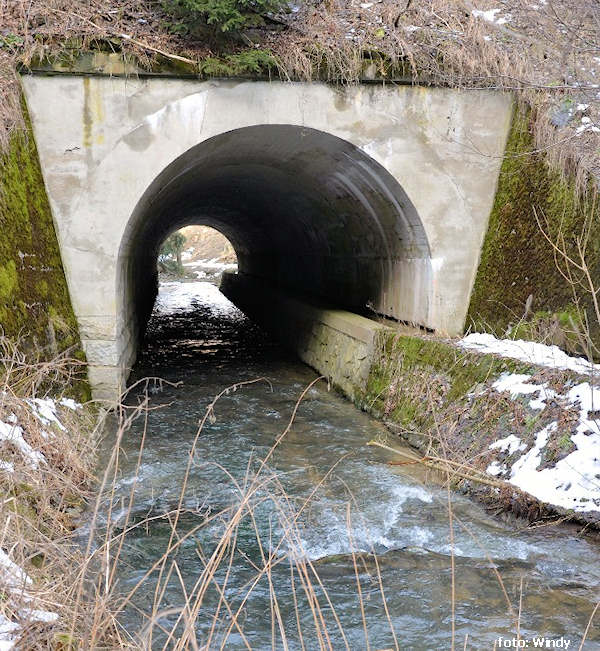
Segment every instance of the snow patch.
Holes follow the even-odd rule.
[[[60,405],[75,411],[81,409],[82,407],[81,403],[79,403],[70,398],[64,398],[63,396],[59,402]]]
[[[509,391],[512,399],[538,391],[541,396],[529,403],[530,408],[544,410],[547,406],[546,401],[552,398],[580,411],[574,433],[569,433],[570,441],[576,448],[553,466],[538,470],[542,460],[543,451],[552,435],[560,436],[557,422],[553,421],[537,433],[534,445],[513,464],[507,481],[546,503],[579,512],[600,511],[600,413],[596,413],[600,406],[600,389],[584,382],[573,387],[563,394],[559,394],[547,388],[545,384],[530,384],[526,381],[528,377],[521,374],[505,374],[491,386],[498,391]],[[511,454],[525,450],[527,446],[512,434],[491,444],[488,448]],[[493,476],[507,473],[509,469],[494,460],[486,469],[487,473]]]
[[[54,400],[49,398],[45,399],[35,398],[26,401],[32,408],[32,410],[37,419],[44,425],[54,424],[62,431],[66,431],[66,429],[57,417],[56,408],[56,404]]]
[[[551,368],[571,371],[581,374],[587,374],[593,372],[600,372],[600,365],[590,363],[586,358],[570,356],[555,345],[551,346],[535,342],[521,340],[499,339],[490,334],[484,333],[473,333],[466,336],[458,342],[459,346],[465,349],[474,350],[478,352],[494,354],[519,360],[528,363]]]
[[[501,8],[496,8],[488,10],[483,10],[473,9],[471,12],[472,15],[477,18],[481,18],[486,21],[492,23],[496,25],[502,25],[507,23],[512,20],[512,15],[508,13],[497,18],[496,19],[496,15],[501,12]]]
[[[0,470],[10,473],[14,473],[14,464],[10,462],[2,460],[0,460]]]
[[[0,548],[0,575],[2,578],[4,584],[10,588],[20,590],[24,588],[24,586],[32,584],[32,580],[22,568],[12,561],[6,552]]]
[[[160,283],[155,309],[162,314],[166,314],[170,313],[174,310],[189,308],[199,301],[210,301],[211,305],[229,310],[234,308],[233,304],[219,291],[219,289],[210,283],[198,281],[194,282],[174,282]]]
[[[486,472],[493,476],[498,476],[506,473],[508,469],[507,466],[496,461],[494,461],[487,467]]]
[[[232,271],[237,270],[237,263],[225,263],[220,261],[219,259],[215,258],[216,259],[204,260],[200,260],[189,262],[184,263],[185,267],[209,269],[214,270],[230,270]]]
[[[581,118],[581,124],[575,131],[576,135],[580,135],[586,132],[600,133],[600,127],[596,126],[590,117],[585,116]]]
[[[23,429],[19,426],[15,424],[10,424],[0,421],[0,441],[6,441],[17,447],[25,459],[33,468],[37,468],[40,463],[46,464],[46,460],[42,453],[32,448],[23,437]]]
[[[20,626],[15,622],[10,621],[7,617],[0,613],[0,651],[7,651],[13,648],[16,642],[18,628]]]
[[[534,393],[539,391],[540,385],[528,384],[527,380],[531,379],[531,376],[527,374],[510,374],[504,373],[497,381],[493,383],[492,387],[499,392],[508,391],[514,399],[517,395]]]
[[[521,439],[512,434],[505,438],[497,441],[489,446],[489,449],[497,449],[503,452],[506,452],[510,455],[518,451],[522,451],[526,449],[526,444],[521,442]]]
[[[538,397],[529,401],[529,408],[536,410],[543,410],[546,406],[549,400],[556,398],[557,394],[553,390],[548,388],[546,383],[539,384],[531,383],[531,376],[526,374],[517,374],[503,373],[499,379],[492,384],[492,388],[499,392],[508,391],[513,399],[521,395],[530,395],[538,392]]]
[[[12,561],[6,552],[0,548],[0,581],[12,592],[17,596],[17,603],[10,603],[11,608],[20,620],[52,623],[58,619],[58,614],[50,611],[39,609],[33,607],[33,598],[26,591],[34,582],[21,567]],[[0,651],[13,648],[20,628],[19,624],[10,620],[0,613]],[[4,597],[12,602],[10,594]]]

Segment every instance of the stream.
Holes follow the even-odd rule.
[[[307,390],[288,431],[282,438],[300,396],[318,376],[271,340],[208,282],[163,283],[130,384],[150,375],[174,384],[150,383],[150,406],[123,435],[115,494],[102,500],[104,522],[111,502],[113,531],[119,533],[129,523],[120,557],[117,589],[120,594],[135,592],[119,620],[127,631],[141,635],[152,649],[173,648],[188,619],[194,621],[198,649],[450,649],[453,627],[457,649],[511,648],[503,642],[534,648],[542,636],[563,648],[578,649],[600,592],[600,547],[559,527],[521,528],[495,519],[466,497],[452,493],[453,540],[451,544],[446,488],[428,480],[421,467],[390,465],[392,454],[365,444],[374,439],[399,447],[396,437],[319,380]],[[200,601],[199,579],[226,530],[232,535]],[[202,417],[213,398],[229,385],[259,378],[266,379],[228,391],[217,401],[190,454]],[[164,570],[149,572],[173,538],[178,543]],[[244,510],[234,530],[227,528],[243,493],[253,508]],[[600,635],[592,624],[583,648],[600,650]],[[114,436],[105,437],[100,464],[106,466],[114,445]],[[142,384],[133,387],[127,403],[134,406],[143,399]],[[174,516],[186,472],[187,484],[176,525]],[[151,639],[146,616],[156,612]],[[280,437],[265,466],[260,464]],[[269,571],[264,571],[266,557],[272,558]],[[230,612],[240,612],[233,627]]]

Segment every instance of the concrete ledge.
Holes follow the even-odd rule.
[[[256,278],[242,274],[224,273],[221,284],[221,291],[245,313],[271,333],[285,346],[297,354],[300,359],[328,378],[351,399],[359,398],[365,390],[369,375],[376,335],[386,327],[362,316],[342,310],[328,309],[288,295]]]
[[[88,367],[88,380],[92,389],[92,393],[93,399],[104,403],[110,407],[115,406],[125,386],[125,373],[122,367],[116,366],[95,365],[91,364]]]

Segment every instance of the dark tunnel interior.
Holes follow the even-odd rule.
[[[195,146],[168,166],[147,189],[131,218],[121,249],[125,319],[135,324],[136,333],[142,332],[152,309],[157,289],[156,262],[160,245],[171,232],[190,224],[205,224],[218,230],[232,243],[238,259],[239,273],[251,275],[279,288],[309,296],[349,310],[362,311],[369,305],[392,316],[403,307],[395,305],[393,294],[399,262],[429,259],[429,245],[417,212],[398,182],[377,162],[349,142],[313,129],[285,125],[245,127],[222,134]]]

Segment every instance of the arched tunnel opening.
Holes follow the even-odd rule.
[[[158,253],[157,266],[159,282],[166,282],[171,280],[182,281],[207,281],[219,286],[223,272],[227,271],[232,272],[237,271],[237,256],[234,248],[230,241],[221,233],[212,227],[201,225],[191,225],[172,232],[161,244]]]
[[[121,246],[118,295],[122,301],[122,325],[138,343],[152,310],[158,287],[157,260],[160,247],[170,233],[191,224],[201,224],[219,230],[234,246],[240,273],[261,280],[281,290],[324,302],[331,306],[359,312],[367,310],[418,325],[427,325],[431,278],[431,264],[428,240],[416,210],[397,180],[365,151],[342,139],[317,130],[287,125],[265,125],[232,130],[204,141],[175,160],[152,183],[139,202],[131,218]]]

